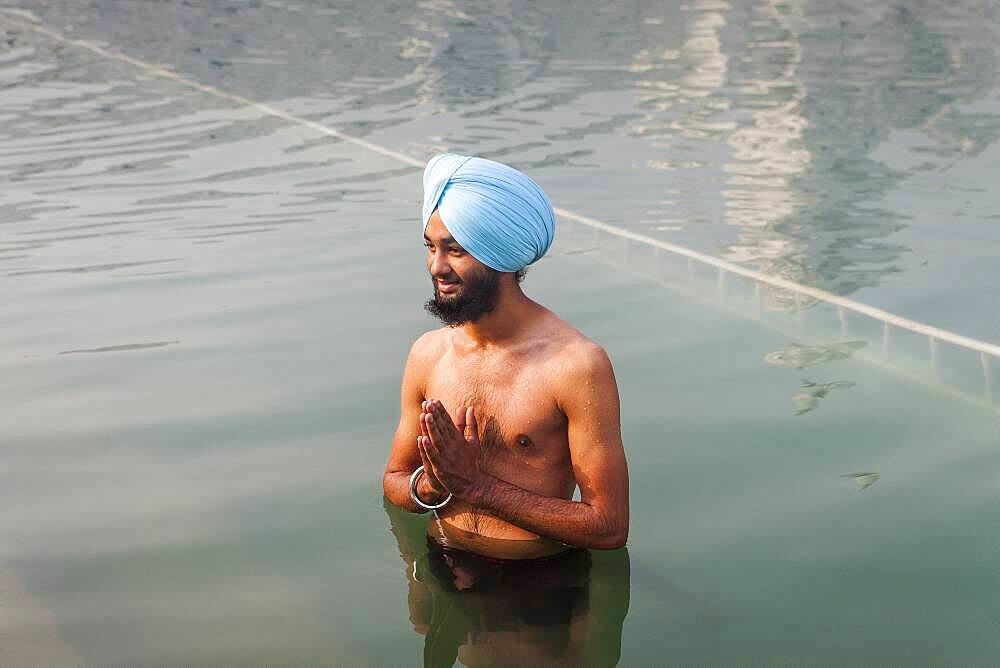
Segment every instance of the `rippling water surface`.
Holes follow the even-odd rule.
[[[420,159],[446,148],[504,160],[533,174],[560,207],[987,341],[1000,341],[1000,217],[996,205],[1000,127],[997,73],[1000,16],[980,3],[687,2],[330,4],[313,2],[16,2],[0,16],[0,293],[8,307],[0,319],[2,425],[0,593],[1,662],[15,664],[235,662],[468,665],[554,663],[991,663],[1000,650],[996,562],[1000,524],[1000,420],[990,386],[1000,364],[946,346],[930,367],[926,340],[897,333],[885,340],[879,323],[840,322],[834,309],[749,287],[563,219],[555,247],[528,275],[525,289],[609,349],[622,392],[624,434],[632,472],[633,528],[628,551],[590,554],[573,577],[533,582],[533,588],[466,597],[430,567],[421,518],[382,508],[380,478],[397,414],[399,374],[410,342],[433,324],[419,309],[428,291],[418,233],[419,169],[186,82],[207,84]],[[176,71],[179,80],[32,29],[39,27]],[[830,344],[863,341],[844,355]]]

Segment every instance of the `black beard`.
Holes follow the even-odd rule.
[[[460,292],[453,297],[443,296],[439,293],[436,282],[433,277],[434,297],[425,303],[424,308],[448,327],[454,327],[478,320],[482,316],[494,310],[498,302],[500,273],[487,267],[484,272],[471,274],[462,281]]]

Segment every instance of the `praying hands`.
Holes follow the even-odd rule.
[[[473,407],[463,407],[458,410],[458,418],[454,423],[440,401],[430,399],[422,402],[419,425],[421,434],[417,439],[418,450],[431,488],[439,494],[450,493],[463,500],[469,500],[485,477],[479,468],[480,443],[475,413]]]

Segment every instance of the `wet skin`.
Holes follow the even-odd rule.
[[[385,495],[394,504],[413,511],[420,510],[409,497],[408,480],[413,470],[423,463],[428,474],[421,478],[417,491],[421,499],[431,504],[451,492],[455,498],[438,513],[442,523],[482,536],[511,540],[550,539],[553,543],[610,549],[624,545],[628,529],[628,492],[627,469],[620,433],[618,394],[611,364],[604,351],[560,318],[525,296],[511,273],[501,275],[496,308],[474,321],[425,333],[412,347],[404,372],[401,396],[401,416],[384,476]],[[459,247],[436,212],[427,226],[428,268],[441,298],[454,299],[487,268]],[[580,501],[571,501],[575,486],[580,486]]]

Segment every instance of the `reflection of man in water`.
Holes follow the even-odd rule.
[[[506,561],[482,559],[463,551],[446,549],[426,537],[422,521],[387,503],[386,510],[405,565],[410,619],[415,631],[424,636],[424,663],[425,667],[452,666],[457,660],[466,665],[526,666],[531,665],[616,666],[620,656],[622,626],[629,607],[629,559],[627,550],[594,552],[573,549],[553,558]]]
[[[504,560],[549,557],[571,546],[608,549],[624,546],[628,532],[628,473],[620,435],[619,402],[612,366],[604,350],[547,309],[526,297],[519,285],[525,267],[545,254],[554,236],[554,213],[547,197],[531,179],[512,168],[480,158],[443,154],[431,159],[424,173],[424,237],[435,295],[426,307],[447,326],[422,335],[411,348],[403,376],[401,416],[384,476],[384,493],[393,504],[412,511],[443,503],[429,529],[443,546]],[[579,486],[580,500],[571,498]]]

